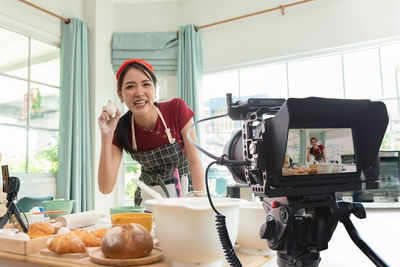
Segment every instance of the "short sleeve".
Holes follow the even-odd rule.
[[[178,125],[180,130],[182,129],[195,114],[187,105],[183,99],[178,98],[174,98],[173,101],[176,106],[178,117]]]

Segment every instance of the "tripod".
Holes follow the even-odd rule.
[[[350,219],[350,215],[352,214],[361,219],[366,217],[366,213],[364,207],[359,203],[336,202],[335,194],[319,196],[271,198],[264,199],[263,206],[267,213],[266,223],[263,224],[260,230],[260,237],[268,240],[268,244],[271,249],[277,250],[277,263],[279,267],[317,267],[321,260],[319,252],[328,248],[328,243],[339,221],[343,223],[348,233],[352,240],[367,257],[377,266],[388,266],[360,237]]]
[[[14,214],[23,231],[27,234],[28,230],[27,227],[22,219],[19,211],[15,203],[16,203],[16,199],[17,193],[19,189],[19,179],[16,177],[9,177],[9,178],[11,182],[14,186],[12,186],[13,190],[10,190],[7,194],[7,205],[6,203],[7,210],[0,222],[0,229],[2,229],[9,220],[12,219],[12,215]]]

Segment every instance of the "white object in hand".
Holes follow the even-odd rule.
[[[111,117],[115,117],[116,113],[116,107],[114,103],[110,100],[108,100],[106,105],[106,109],[108,113]]]

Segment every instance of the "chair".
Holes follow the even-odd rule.
[[[22,212],[29,212],[33,207],[42,206],[42,202],[45,201],[49,200],[53,200],[54,197],[52,196],[47,196],[45,197],[37,197],[39,198],[33,197],[24,197],[18,200],[17,205],[17,206],[21,213]]]

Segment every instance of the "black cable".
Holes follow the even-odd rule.
[[[208,180],[208,172],[211,166],[215,164],[217,162],[215,161],[211,162],[207,167],[205,173],[205,181],[207,196],[210,204],[215,213],[218,215],[220,214],[216,209],[213,204],[211,197],[211,195],[209,191]]]
[[[208,181],[208,172],[211,166],[217,163],[217,161],[212,161],[207,167],[205,173],[205,182],[208,200],[212,208],[216,214],[216,228],[227,262],[233,267],[241,267],[242,265],[239,259],[236,254],[231,241],[229,235],[226,224],[226,217],[217,211],[213,204],[209,190]]]
[[[215,160],[208,165],[205,172],[205,182],[208,200],[212,208],[216,214],[216,225],[217,231],[227,262],[233,267],[243,267],[239,259],[236,254],[231,241],[229,235],[226,224],[226,217],[217,211],[213,204],[209,190],[208,181],[208,174],[209,170],[212,165],[217,164],[227,166],[239,166],[248,165],[251,163],[248,161],[244,161],[230,160],[227,155],[223,155],[220,157],[215,156],[199,146],[191,139],[190,134],[191,129],[196,125],[201,122],[213,119],[224,117],[229,114],[224,114],[202,119],[194,123],[188,130],[187,135],[188,139],[196,148],[210,157]]]
[[[226,166],[237,166],[250,165],[249,161],[241,161],[233,160],[229,159],[226,157],[222,159],[217,157],[201,147],[192,140],[190,136],[190,133],[193,127],[199,123],[202,122],[223,117],[228,116],[228,114],[221,114],[223,115],[218,115],[211,117],[206,118],[199,120],[189,127],[191,128],[188,129],[187,136],[189,141],[199,150],[205,154],[213,159],[218,161],[218,164]]]

